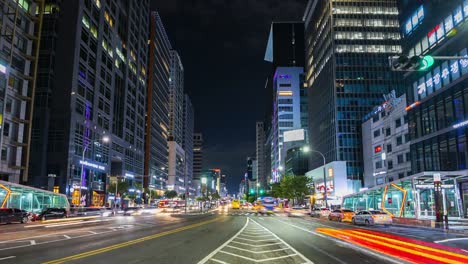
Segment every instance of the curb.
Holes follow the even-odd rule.
[[[461,230],[451,229],[435,228],[423,226],[410,225],[398,224],[392,224],[391,226],[407,228],[415,228],[428,230],[437,231],[445,233],[452,233],[459,234],[468,235],[468,230]]]

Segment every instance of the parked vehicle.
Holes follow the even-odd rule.
[[[68,217],[68,213],[66,209],[62,208],[48,208],[45,210],[40,214],[35,217],[35,220],[43,220],[41,221],[52,219],[57,219],[66,218]]]
[[[320,216],[318,217],[328,217],[328,215],[329,215],[331,211],[327,208],[323,207],[324,208],[320,208]]]
[[[386,213],[382,211],[374,210],[370,210],[372,211],[361,211],[356,214],[352,219],[352,223],[356,225],[361,224],[368,225],[383,224],[385,225],[392,224],[392,217]]]
[[[4,223],[8,224],[14,222],[27,223],[29,220],[29,214],[27,211],[19,209],[13,208],[0,208],[0,223]]]
[[[344,209],[333,210],[329,215],[328,218],[330,221],[334,220],[340,222],[351,222],[354,215],[354,213],[352,210]]]
[[[320,215],[321,209],[319,208],[312,208],[310,215],[312,217],[318,217],[316,218],[320,217]]]

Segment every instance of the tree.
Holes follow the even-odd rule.
[[[310,183],[310,179],[306,176],[300,176],[286,175],[281,179],[280,185],[281,195],[285,198],[291,199],[293,201],[297,200],[302,203],[304,196],[310,194],[310,189],[309,187]]]
[[[274,183],[272,184],[271,185],[271,196],[277,198],[278,198],[282,196],[281,192],[281,188],[280,183]]]
[[[211,196],[212,200],[217,200],[221,198],[219,194],[217,193],[219,192],[215,192],[214,194],[213,192]]]
[[[125,181],[119,181],[117,187],[118,188],[117,191],[120,195],[122,195],[127,192],[128,188],[129,187],[127,182]],[[115,194],[116,186],[116,184],[114,183],[112,184],[110,184],[109,187],[108,192],[113,193]]]
[[[177,193],[175,190],[168,190],[165,192],[165,196],[169,199],[172,199],[176,197],[177,197],[178,194]]]

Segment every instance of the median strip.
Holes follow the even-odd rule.
[[[221,220],[223,218],[216,218],[216,219],[205,221],[198,223],[178,228],[171,230],[166,231],[152,235],[133,240],[117,244],[99,249],[94,250],[59,259],[51,261],[45,262],[42,264],[56,264],[63,263],[67,261],[77,260],[83,258],[103,253],[117,249],[140,243],[146,241],[158,238],[190,229],[191,229],[208,224]]]

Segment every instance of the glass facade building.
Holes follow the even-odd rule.
[[[459,58],[436,59],[434,65],[425,71],[408,73],[405,77],[407,88],[409,127],[411,142],[411,166],[413,173],[420,173],[448,172],[442,178],[442,186],[454,186],[448,190],[443,189],[446,195],[454,195],[455,202],[448,205],[448,216],[459,214],[467,218],[468,204],[468,173],[467,169],[468,163],[467,129],[468,119],[468,59],[467,54],[468,40],[468,0],[456,0],[435,3],[431,2],[418,3],[409,1],[402,1],[400,8],[402,12],[400,18],[402,22],[403,48],[404,54],[422,56],[428,55],[437,56],[455,56]]]
[[[24,183],[28,181],[29,159],[31,144],[31,126],[33,118],[33,106],[36,93],[37,64],[41,34],[40,29],[42,24],[44,1],[33,1],[1,0],[0,5],[0,27],[2,32],[0,39],[0,163],[0,180],[18,183]]]
[[[38,214],[39,213],[48,208],[65,208],[68,212],[70,208],[66,195],[47,191],[26,186],[3,181],[0,181],[0,208],[15,208],[24,210]]]
[[[145,151],[145,164],[144,173],[145,177],[144,186],[158,190],[162,193],[166,188],[168,177],[168,158],[169,118],[167,113],[169,113],[169,87],[171,55],[171,51],[172,47],[158,12],[151,12],[148,72],[148,86],[146,102],[146,110]]]
[[[147,69],[149,26],[149,0],[137,1],[102,1],[94,0],[72,1],[46,0],[44,5],[53,7],[44,11],[37,84],[35,111],[32,132],[29,184],[41,188],[47,188],[50,181],[64,193],[68,194],[74,204],[104,205],[109,174],[133,178],[137,181],[141,181],[144,170],[144,141],[147,82]],[[105,135],[110,139],[106,145],[102,140]]]
[[[362,118],[376,106],[383,103],[382,95],[394,89],[399,97],[403,92],[404,87],[401,83],[401,74],[389,70],[387,57],[401,54],[397,1],[340,1],[336,0],[320,1],[315,0],[308,3],[304,16],[305,26],[306,71],[305,76],[305,82],[307,86],[309,121],[308,132],[311,149],[318,150],[324,154],[327,162],[336,161],[346,161],[348,179],[362,180],[363,170],[361,132]],[[320,155],[311,155],[311,168],[315,168],[323,164]]]

